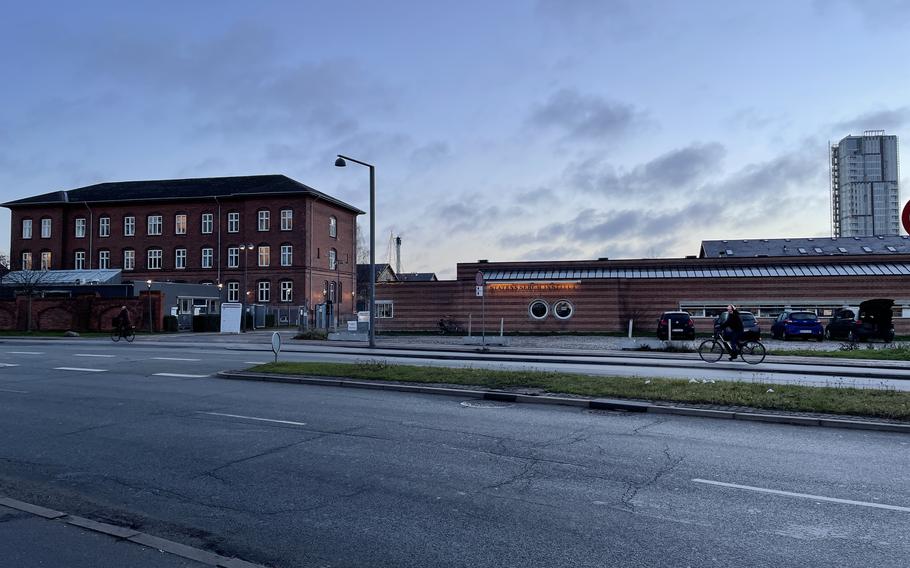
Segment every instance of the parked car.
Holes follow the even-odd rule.
[[[742,341],[760,341],[761,329],[755,317],[751,312],[745,311],[739,311],[743,326],[743,334],[741,338]],[[729,313],[725,311],[716,317],[714,321],[714,331],[717,332],[726,321]],[[730,330],[728,328],[725,332],[725,339],[729,339]]]
[[[657,335],[658,339],[668,339],[668,328],[672,333],[672,338],[677,339],[695,339],[695,329],[694,322],[688,312],[674,311],[672,312],[664,312],[661,316],[657,328]]]
[[[826,336],[835,339],[847,339],[851,341],[868,341],[872,339],[879,339],[886,342],[892,342],[894,338],[893,314],[892,309],[894,300],[886,299],[873,299],[861,303],[857,314],[849,309],[837,310],[826,328]]]
[[[823,325],[815,313],[806,311],[784,311],[774,322],[771,327],[771,336],[776,339],[788,340],[796,337],[808,339],[815,339],[822,342],[824,338],[824,329]]]

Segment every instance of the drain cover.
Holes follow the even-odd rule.
[[[502,402],[485,400],[470,400],[459,403],[463,406],[471,408],[504,408],[513,406],[513,403]]]

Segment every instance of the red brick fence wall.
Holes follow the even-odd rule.
[[[126,306],[130,313],[133,325],[140,329],[148,329],[149,305],[149,294],[143,291],[139,297],[119,298],[104,298],[94,295],[81,295],[74,298],[45,298],[35,297],[31,298],[32,331],[108,331],[113,329],[113,320],[119,313],[122,306]],[[14,330],[27,331],[28,322],[29,298],[21,293],[13,300],[0,300],[0,330]],[[153,329],[158,331],[162,330],[161,311],[161,293],[154,291],[151,294],[151,302]]]

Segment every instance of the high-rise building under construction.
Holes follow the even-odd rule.
[[[847,136],[830,148],[831,207],[832,232],[835,237],[899,235],[899,169],[898,138],[894,135],[885,135],[884,131],[870,130],[859,136]]]

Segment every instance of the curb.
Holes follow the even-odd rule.
[[[265,566],[234,558],[230,558],[173,541],[157,537],[125,527],[101,522],[53,510],[0,495],[0,505],[5,507],[34,515],[50,520],[62,522],[88,530],[137,544],[217,568],[266,568]]]
[[[562,405],[580,407],[595,410],[608,410],[676,415],[720,419],[727,419],[807,426],[892,432],[910,434],[910,424],[905,424],[793,415],[785,415],[682,407],[630,400],[575,398],[546,395],[525,395],[500,391],[480,390],[467,388],[435,387],[358,380],[340,377],[320,378],[308,376],[297,376],[239,371],[220,371],[213,376],[224,379],[271,382],[380,390],[474,398],[501,402]]]

